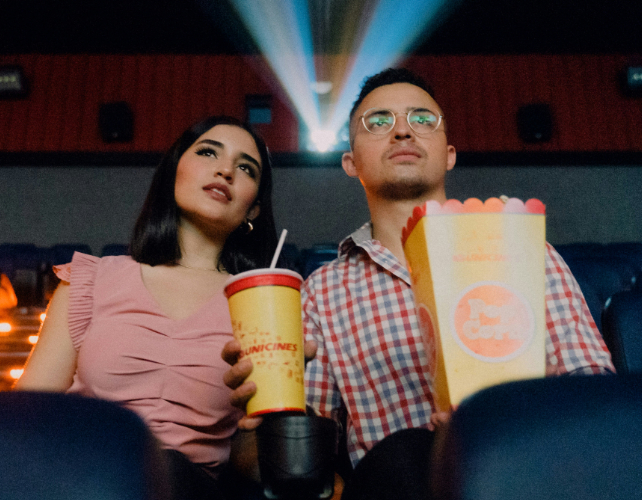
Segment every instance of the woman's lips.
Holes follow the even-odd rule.
[[[212,183],[203,187],[203,190],[207,191],[208,193],[216,199],[220,199],[222,201],[231,201],[232,197],[230,192],[227,186],[223,184],[217,183]]]

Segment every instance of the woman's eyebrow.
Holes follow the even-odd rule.
[[[214,140],[208,139],[204,139],[200,141],[196,144],[206,143],[220,148],[224,148],[224,145],[220,142]]]
[[[240,156],[247,161],[253,164],[257,167],[259,171],[262,171],[261,165],[256,159],[249,155],[245,153],[241,153]],[[203,139],[196,144],[206,143],[219,148],[224,149],[224,144],[218,141],[210,139]]]

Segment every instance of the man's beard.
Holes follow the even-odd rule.
[[[431,191],[431,185],[424,180],[412,179],[405,179],[392,182],[388,182],[378,188],[376,193],[382,198],[391,201],[396,201],[413,200],[421,198]]]

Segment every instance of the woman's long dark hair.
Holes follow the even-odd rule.
[[[247,226],[243,224],[228,236],[216,266],[233,274],[256,268],[268,267],[277,244],[277,239],[271,200],[272,181],[271,174],[271,162],[268,150],[263,140],[247,125],[232,117],[220,116],[212,116],[196,124],[184,132],[163,157],[155,173],[143,207],[135,225],[130,245],[130,253],[135,261],[153,266],[163,264],[175,264],[181,259],[181,252],[178,237],[178,228],[180,217],[180,211],[175,200],[175,184],[177,167],[180,159],[187,149],[191,147],[201,135],[217,125],[228,125],[235,126],[247,131],[253,138],[261,158],[262,170],[256,202],[260,207],[260,213],[252,222],[254,229],[248,233]]]

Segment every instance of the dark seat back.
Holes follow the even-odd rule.
[[[566,261],[584,294],[591,313],[601,332],[601,317],[603,308],[608,298],[619,291],[631,289],[635,287],[637,276],[637,271],[631,263],[618,256],[597,255],[599,256],[583,256],[569,257]]]
[[[18,498],[25,500],[148,500],[169,498],[168,470],[151,434],[141,419],[132,412],[107,401],[53,393],[5,392],[0,394],[0,500],[12,500]]]
[[[50,259],[48,250],[38,247],[33,244],[0,244],[0,272],[4,273],[10,279],[18,300],[18,307],[42,306],[43,301],[43,277],[46,271]]]
[[[68,244],[57,244],[52,246],[49,250],[51,258],[51,265],[62,265],[71,262],[74,253],[79,252],[92,255],[92,251],[89,245],[81,243],[72,243]]]
[[[331,244],[317,244],[307,249],[302,249],[301,254],[303,278],[307,278],[312,272],[324,264],[337,258],[338,252],[338,245],[330,243]]]
[[[642,289],[623,291],[615,294],[608,300],[604,310],[602,320],[604,340],[611,353],[614,365],[618,373],[642,372]]]
[[[459,406],[446,430],[440,434],[434,450],[432,480],[436,498],[447,500],[605,500],[628,500],[639,498],[642,468],[642,375],[602,375],[596,376],[569,376],[516,382],[493,387],[475,394]]]
[[[107,244],[103,246],[100,257],[108,256],[129,255],[129,246],[126,244]]]

